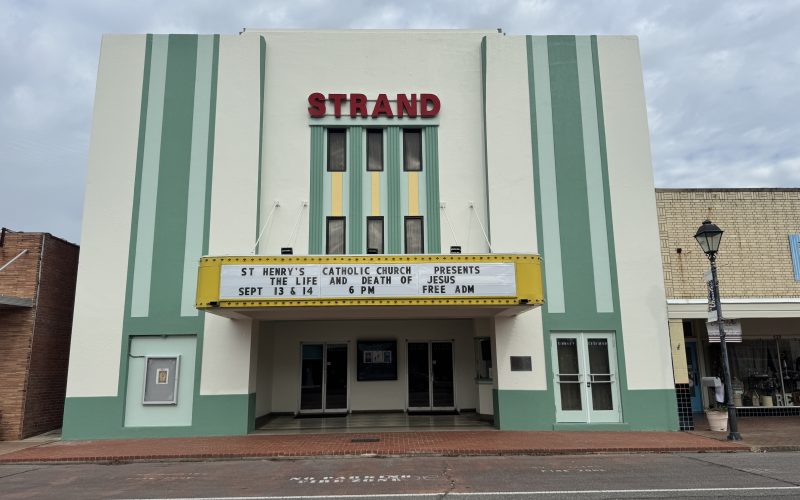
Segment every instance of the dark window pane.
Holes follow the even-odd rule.
[[[322,410],[323,352],[323,346],[318,344],[304,344],[302,348],[301,377],[301,395],[300,410]]]
[[[591,380],[592,404],[593,410],[613,410],[612,387],[610,373],[610,363],[608,350],[609,348],[607,339],[591,338],[587,340],[589,359],[589,369]]]
[[[367,217],[367,254],[372,249],[376,250],[378,254],[384,254],[384,236],[383,217]]]
[[[432,407],[448,408],[454,406],[454,386],[453,367],[452,346],[452,342],[433,342],[431,345],[431,353],[432,363],[431,370],[433,378],[432,383]]]
[[[579,374],[579,367],[577,343],[577,339],[573,338],[555,338],[557,350],[558,376],[561,404],[562,411],[576,411],[582,409],[581,388]]]
[[[328,160],[327,171],[346,171],[346,131],[343,129],[328,129]]]
[[[421,132],[419,129],[404,129],[403,144],[404,166],[404,171],[422,171],[422,155]]]
[[[325,409],[347,409],[347,403],[348,356],[346,344],[338,344],[334,345],[327,345],[325,392],[326,396],[325,401]]]
[[[327,220],[327,254],[345,254],[345,217],[329,217]]]
[[[430,394],[429,361],[428,347],[428,343],[423,343],[409,342],[408,345],[408,406],[412,408],[431,407]]]
[[[380,129],[369,129],[367,132],[367,171],[383,171],[383,131]]]
[[[420,254],[424,253],[423,228],[423,222],[422,217],[405,217],[405,249],[407,254]]]

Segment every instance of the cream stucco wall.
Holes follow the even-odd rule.
[[[607,150],[609,184],[621,314],[628,385],[630,389],[660,389],[673,388],[670,344],[654,194],[647,116],[638,43],[636,37],[599,37],[597,41]]]
[[[260,102],[260,47],[258,38],[252,37],[224,36],[220,38],[214,157],[214,169],[212,178],[208,254],[215,255],[238,255],[252,252],[256,238],[259,165],[258,160],[260,116],[259,107],[252,104]],[[200,394],[246,394],[255,390],[256,365],[247,361],[257,356],[257,336],[252,333],[253,326],[251,320],[235,320],[207,314],[205,318],[205,327],[200,386]]]
[[[307,99],[310,93],[362,93],[373,99],[379,94],[436,93],[441,101],[439,136],[440,196],[464,252],[480,253],[488,250],[469,204],[473,203],[482,224],[486,227],[486,205],[482,121],[480,44],[482,37],[503,37],[495,31],[443,31],[431,30],[409,31],[341,31],[247,30],[241,38],[254,41],[263,35],[266,42],[265,119],[261,210],[264,223],[276,200],[280,202],[270,221],[260,248],[262,254],[279,254],[280,247],[291,244],[297,254],[306,254],[308,246],[308,209],[303,210],[295,240],[290,241],[303,201],[309,198],[310,131]],[[442,249],[456,243],[442,219]],[[371,119],[363,119],[363,124],[369,124]]]
[[[66,397],[113,396],[117,394],[122,333],[135,179],[146,37],[142,36],[105,36],[102,41],[95,99],[84,206],[78,273]]]

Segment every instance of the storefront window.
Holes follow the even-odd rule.
[[[730,361],[734,402],[736,406],[768,407],[775,406],[800,406],[800,338],[790,337],[773,337],[769,338],[745,339],[740,343],[727,343]],[[712,344],[709,355],[713,361],[719,359],[719,344]],[[714,369],[715,373],[721,371]]]

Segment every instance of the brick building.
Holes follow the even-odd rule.
[[[717,260],[724,318],[734,320],[734,328],[741,328],[743,342],[729,344],[735,403],[742,415],[800,415],[800,270],[800,189],[758,189],[657,189],[656,194],[661,248],[673,351],[676,384],[689,392],[686,401],[696,412],[708,405],[708,398],[698,386],[700,376],[719,376],[719,344],[708,343],[706,286],[703,277],[710,264],[692,237],[706,217],[725,230]]]
[[[3,228],[0,238],[0,336],[0,414],[0,440],[21,439],[61,427],[63,412],[79,249],[76,245],[45,233],[13,232]]]

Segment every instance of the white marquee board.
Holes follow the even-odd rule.
[[[226,300],[288,299],[369,298],[390,298],[507,297],[514,297],[516,293],[515,263],[453,263],[395,263],[339,264],[267,265],[221,265],[219,299]]]

